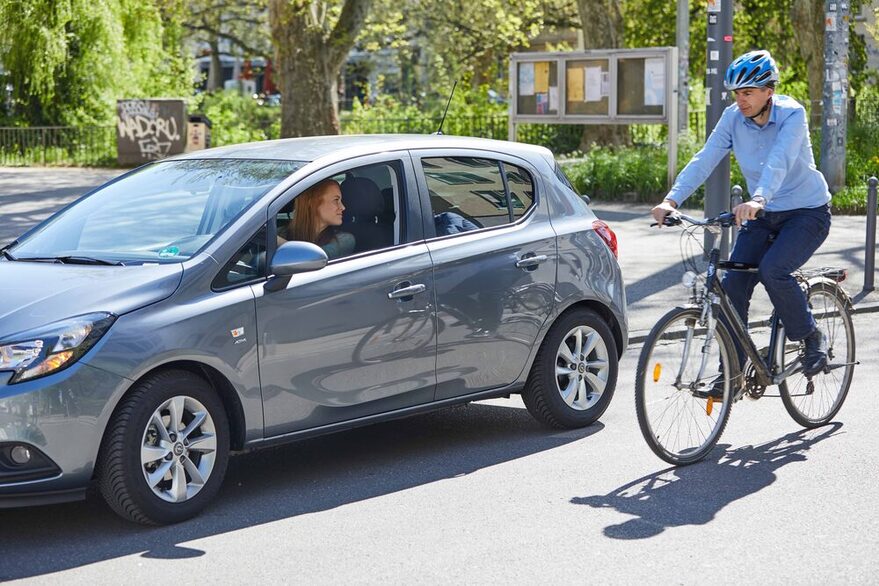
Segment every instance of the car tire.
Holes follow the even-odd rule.
[[[186,370],[170,370],[151,375],[137,383],[116,409],[105,435],[98,464],[98,479],[101,492],[110,507],[124,518],[147,525],[160,525],[176,523],[195,516],[212,500],[219,490],[227,467],[229,450],[229,424],[222,402],[204,378]]]
[[[606,411],[614,392],[618,370],[618,357],[616,343],[611,330],[605,320],[592,310],[585,308],[575,308],[561,315],[549,330],[539,350],[522,393],[523,400],[528,410],[538,421],[554,428],[580,428],[594,423]],[[580,353],[576,353],[579,338]]]

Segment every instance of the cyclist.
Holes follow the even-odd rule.
[[[792,98],[774,93],[779,77],[777,65],[767,50],[747,52],[733,61],[725,73],[725,88],[735,93],[735,103],[726,108],[704,146],[685,167],[662,202],[653,208],[652,215],[659,224],[704,182],[718,163],[732,150],[746,179],[751,198],[733,209],[740,230],[730,260],[758,266],[758,274],[728,270],[723,280],[723,286],[735,308],[746,324],[751,296],[758,280],[764,285],[791,341],[804,341],[803,371],[806,376],[814,376],[826,366],[826,342],[809,310],[806,297],[791,273],[803,265],[826,239],[831,222],[829,190],[825,178],[815,167],[805,109]],[[744,359],[744,350],[736,342],[740,364]],[[765,210],[764,216],[756,217],[759,210]]]

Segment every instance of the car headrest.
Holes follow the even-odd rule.
[[[349,177],[341,185],[343,203],[346,208],[346,215],[355,216],[381,216],[384,212],[384,199],[378,186],[371,179],[360,177]]]

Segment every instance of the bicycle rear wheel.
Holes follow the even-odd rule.
[[[838,413],[845,399],[852,380],[855,358],[855,334],[847,296],[834,284],[821,282],[811,286],[808,292],[808,303],[818,327],[827,338],[828,350],[828,369],[808,379],[801,373],[793,374],[779,384],[780,393],[784,406],[792,418],[803,427],[812,428],[827,424]],[[787,343],[780,361],[783,366],[791,363],[801,352],[802,343]]]
[[[640,429],[646,441],[654,453],[662,459],[674,465],[691,464],[703,458],[714,448],[727,423],[733,400],[733,376],[739,371],[732,364],[735,355],[731,338],[722,323],[718,322],[711,343],[707,344],[707,330],[699,324],[701,312],[694,308],[678,308],[668,313],[654,326],[645,342],[640,355],[636,377],[636,411]],[[715,400],[705,396],[718,377],[722,377],[723,397]]]

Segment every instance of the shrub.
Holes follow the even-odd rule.
[[[218,146],[280,138],[280,110],[279,106],[261,105],[250,96],[245,96],[233,90],[198,95],[190,111],[202,111],[212,122],[211,135],[211,146]]]

